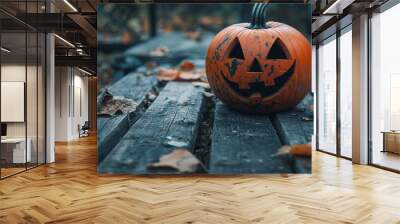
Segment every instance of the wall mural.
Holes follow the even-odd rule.
[[[311,139],[313,131],[313,95],[311,91],[311,7],[306,4],[257,3],[253,4],[219,4],[217,8],[204,4],[100,4],[98,8],[98,56],[99,90],[97,101],[98,149],[98,173],[128,174],[240,174],[263,173],[311,173]]]

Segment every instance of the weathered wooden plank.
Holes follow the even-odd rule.
[[[126,56],[134,56],[138,57],[142,59],[146,59],[150,52],[159,47],[165,47],[169,50],[167,57],[180,57],[181,59],[190,57],[191,58],[205,58],[209,44],[214,35],[210,33],[203,33],[201,40],[197,41],[190,39],[186,37],[185,33],[179,32],[172,32],[170,33],[165,33],[153,38],[148,40],[141,44],[133,47],[127,50],[124,54]]]
[[[268,116],[254,115],[250,115],[231,110],[225,105],[217,101],[215,112],[214,125],[212,137],[212,144],[211,149],[209,173],[216,174],[232,174],[255,173],[293,173],[292,161],[287,161],[287,158],[283,158],[274,156],[281,145],[279,138]]]
[[[156,77],[152,76],[147,76],[140,73],[131,73],[126,76],[108,88],[111,93],[116,96],[123,96],[127,98],[131,99],[137,102],[141,101],[149,91],[150,90],[155,86],[157,82]]]
[[[127,50],[124,54],[125,55],[142,55],[147,54],[151,51],[159,47],[165,47],[169,49],[171,49],[177,46],[181,43],[185,41],[186,39],[183,34],[184,33],[176,32],[173,32],[169,33],[164,33],[157,36],[148,40],[145,42],[139,45],[137,45]]]
[[[307,96],[297,107],[290,111],[284,112],[279,113],[273,116],[273,122],[279,135],[281,139],[283,144],[287,145],[304,144],[311,143],[311,140],[313,132],[313,114],[312,110],[313,102],[313,96]],[[295,157],[294,167],[296,172],[301,173],[307,173],[311,172],[311,158],[303,157]]]
[[[99,130],[97,135],[98,149],[98,162],[101,162],[118,142],[122,135],[128,131],[130,122],[127,114],[107,118],[101,117],[97,118],[98,122],[105,124]]]
[[[191,83],[185,83],[169,82],[158,97],[137,122],[131,126],[129,130],[120,141],[98,167],[98,172],[119,173],[144,174],[151,173],[174,173],[170,170],[152,170],[147,168],[150,164],[158,161],[160,157],[169,153],[176,148],[185,148],[191,151],[194,146],[201,114],[201,110],[203,102],[203,89],[194,87]]]
[[[290,145],[311,143],[311,139],[313,131],[313,120],[306,120],[303,113],[301,111],[293,110],[292,111],[284,112],[276,114],[274,118],[274,122],[284,144]]]
[[[108,117],[98,117],[97,121],[98,123],[98,162],[102,161],[105,157],[119,141],[122,136],[126,133],[134,120],[134,114],[123,114],[118,116]],[[142,74],[138,73],[131,73],[120,80],[107,89],[115,96],[123,96],[126,98],[132,99],[138,103],[138,108],[140,108],[144,101],[146,94],[152,90],[152,88],[156,86],[157,82],[155,76],[146,76]]]

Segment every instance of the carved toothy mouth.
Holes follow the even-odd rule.
[[[249,88],[247,89],[241,89],[238,84],[227,79],[225,75],[224,75],[222,71],[221,74],[223,78],[234,91],[238,94],[244,97],[249,97],[253,95],[261,95],[261,97],[268,97],[278,92],[287,82],[293,75],[294,73],[296,62],[294,62],[290,68],[290,69],[280,76],[274,79],[275,83],[275,85],[271,86],[266,86],[264,82],[262,81],[258,81],[251,83],[249,83]]]

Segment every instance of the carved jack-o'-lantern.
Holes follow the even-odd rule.
[[[276,22],[265,22],[264,17],[267,4],[259,3],[254,6],[252,14],[252,23],[244,23],[231,25],[217,34],[212,41],[209,47],[206,62],[206,72],[211,87],[216,96],[231,107],[242,111],[258,113],[270,113],[288,109],[300,102],[311,88],[311,50],[309,42],[299,31],[288,25]]]

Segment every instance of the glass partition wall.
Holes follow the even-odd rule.
[[[343,157],[349,159],[352,157],[352,94],[352,39],[351,24],[332,36],[321,42],[317,46],[317,109],[317,150]]]
[[[400,31],[397,27],[400,20],[400,3],[378,14],[374,14],[371,19],[371,53],[370,96],[370,138],[371,142],[370,149],[370,162],[374,165],[393,170],[400,171],[400,102],[399,98],[400,94],[400,71],[398,54],[400,51],[400,46],[398,42],[400,38]]]
[[[2,21],[12,21],[15,19],[4,13],[0,12],[0,45],[1,49],[0,66],[0,88],[1,92],[0,103],[1,142],[0,147],[0,178],[2,179],[45,163],[45,72],[45,35],[24,23],[17,22],[11,27]],[[19,2],[19,7],[26,9],[26,12],[34,12],[38,8],[31,5],[28,9],[24,2]]]

